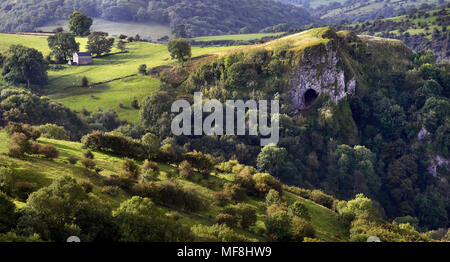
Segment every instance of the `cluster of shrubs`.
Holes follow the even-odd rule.
[[[45,158],[50,159],[59,158],[59,151],[52,145],[48,144],[44,145],[40,145],[36,140],[40,137],[41,133],[36,129],[29,125],[25,124],[10,122],[6,128],[6,131],[10,139],[8,146],[8,151],[10,156],[18,158],[23,158],[27,154],[36,154],[43,155]]]
[[[183,209],[191,211],[195,211],[203,209],[208,205],[208,201],[202,198],[200,194],[193,187],[183,185],[173,179],[162,181],[157,181],[158,177],[160,173],[158,165],[154,162],[147,160],[143,164],[142,168],[137,165],[134,160],[126,158],[122,163],[122,165],[117,175],[110,175],[104,182],[104,193],[112,195],[118,195],[121,189],[132,195],[149,198],[164,206],[169,206]]]
[[[256,242],[256,240],[249,238],[237,233],[231,228],[224,224],[216,224],[211,226],[201,225],[196,225],[190,228],[195,238],[195,241],[202,242]]]
[[[147,155],[147,151],[140,141],[132,139],[123,135],[119,133],[114,132],[106,133],[99,131],[95,131],[92,133],[87,135],[82,138],[82,142],[86,147],[97,151],[108,152],[112,153],[119,156],[125,157],[129,157],[137,159],[145,159]]]
[[[268,174],[264,173],[257,173],[256,169],[250,166],[247,166],[240,164],[235,160],[230,160],[230,161],[222,163],[216,166],[217,170],[226,173],[234,175],[234,181],[225,184],[222,192],[216,192],[214,196],[215,199],[218,204],[223,206],[230,202],[241,202],[246,200],[248,196],[252,196],[261,198],[265,196],[270,190],[274,190],[278,192],[282,192],[282,187],[280,181]]]
[[[256,223],[257,219],[256,208],[248,204],[243,203],[239,203],[235,205],[229,205],[224,208],[222,213],[216,217],[216,222],[219,224],[224,224],[231,228],[241,227],[243,229],[248,229]]]
[[[274,190],[270,190],[266,197],[266,204],[268,205],[267,212],[267,218],[265,222],[268,238],[273,241],[291,241],[300,242],[305,240],[305,238],[315,238],[315,231],[310,222],[311,217],[307,208],[301,201],[297,200],[288,206],[286,200],[282,198],[278,192]]]
[[[333,209],[337,201],[331,196],[322,192],[323,191],[317,190],[310,190],[292,186],[283,185],[283,189],[289,192],[299,196],[303,198],[308,199],[312,201],[329,209]]]
[[[0,95],[0,111],[2,114],[0,117],[0,125],[7,125],[8,122],[20,122],[32,125],[40,125],[50,123],[60,126],[64,126],[71,140],[78,140],[85,134],[89,132],[89,126],[73,111],[61,104],[55,102],[44,96],[41,97],[31,92],[31,91],[19,88],[6,88],[1,90]]]
[[[27,200],[28,196],[33,192],[40,188],[36,183],[28,181],[19,180],[19,178],[16,174],[17,171],[9,167],[0,167],[0,191],[5,193],[5,194],[19,199],[23,201]]]
[[[416,242],[431,241],[426,236],[419,233],[409,222],[403,223],[400,221],[395,221],[392,224],[384,222],[380,213],[374,206],[373,201],[362,194],[358,194],[354,199],[347,201],[341,201],[335,206],[340,216],[341,222],[345,224],[348,228],[350,233],[350,241],[357,242],[366,242],[369,236],[378,236],[382,242]]]

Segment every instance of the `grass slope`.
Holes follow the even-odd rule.
[[[389,9],[394,11],[393,15],[397,12],[401,10],[407,10],[425,3],[428,4],[438,4],[440,0],[417,0],[413,1],[407,0],[367,0],[365,1],[358,1],[350,4],[346,4],[341,2],[342,6],[338,8],[332,9],[327,12],[320,17],[323,19],[327,19],[331,18],[337,21],[344,19],[352,21],[362,18],[366,19],[369,18],[375,18],[378,14],[384,10]]]
[[[265,33],[245,34],[224,35],[212,36],[208,36],[192,38],[192,40],[199,41],[197,42],[208,41],[214,41],[227,40],[242,41],[246,41],[260,39],[264,37],[267,37],[278,36],[284,33],[281,32],[279,33]]]
[[[158,80],[149,77],[131,76],[137,73],[139,65],[146,64],[148,68],[175,63],[171,58],[166,45],[143,42],[133,42],[128,44],[126,53],[121,53],[113,47],[112,55],[94,58],[92,65],[78,66],[61,65],[48,71],[49,83],[44,88],[43,93],[53,99],[73,109],[79,110],[84,108],[90,111],[97,110],[100,106],[103,110],[116,109],[120,119],[134,122],[138,122],[138,110],[130,107],[131,102],[134,97],[141,99],[150,94],[159,86]],[[32,35],[0,34],[0,52],[5,52],[11,45],[20,44],[37,49],[46,55],[50,52],[45,35]],[[232,46],[230,47],[193,47],[192,52],[193,57],[208,55],[219,55],[240,47]],[[104,83],[86,88],[79,87],[84,76],[88,79],[90,84]],[[77,38],[81,51],[85,50],[87,38]],[[124,104],[123,108],[119,108],[119,104]],[[117,78],[126,78],[120,80]]]
[[[12,167],[16,174],[15,181],[26,181],[35,183],[40,187],[48,186],[56,178],[63,175],[69,175],[75,178],[78,182],[85,181],[90,181],[94,186],[93,193],[101,199],[109,204],[114,208],[118,207],[123,201],[131,197],[122,191],[116,196],[111,196],[102,192],[100,178],[93,176],[87,175],[79,162],[74,165],[68,164],[67,157],[73,155],[81,159],[84,151],[81,143],[41,138],[38,141],[42,144],[53,144],[61,153],[59,158],[52,161],[36,156],[30,156],[23,160],[12,158],[7,155],[7,148],[8,138],[5,132],[0,130],[0,165],[6,165]],[[342,241],[347,239],[347,234],[345,229],[338,220],[338,215],[330,210],[310,201],[289,193],[284,193],[289,203],[299,200],[305,204],[311,214],[312,220],[312,224],[317,233],[317,238],[324,241]],[[221,208],[211,202],[210,208],[204,211],[193,213],[186,212],[166,207],[162,207],[166,212],[175,211],[180,213],[182,222],[190,226],[200,224],[211,225],[215,223],[214,219],[220,212]],[[93,152],[97,166],[103,170],[99,174],[106,177],[117,172],[123,159],[118,157],[98,152]],[[218,187],[208,188],[204,181],[196,183],[180,179],[177,179],[180,183],[191,186],[205,199],[213,200],[213,194],[221,189]],[[259,207],[265,202],[260,199],[248,198],[247,203],[257,208],[257,212],[258,220],[255,226],[263,228],[265,219],[265,211]],[[159,162],[159,166],[162,173],[159,177],[160,180],[166,180],[166,173],[170,170],[176,169],[175,167]],[[221,180],[233,180],[228,174],[220,174],[209,179],[217,182]],[[240,229],[236,231],[249,237],[264,240],[261,236],[256,235],[252,232]],[[19,209],[24,206],[24,202],[17,199],[14,201]]]

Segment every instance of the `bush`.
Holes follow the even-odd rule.
[[[134,98],[131,103],[131,107],[137,109],[139,109],[140,108],[138,100],[135,98]]]
[[[70,164],[75,165],[78,161],[79,160],[76,156],[70,155],[69,155],[67,159]]]
[[[81,181],[80,184],[83,188],[86,193],[91,193],[94,187],[94,186],[91,182],[87,181]]]
[[[230,183],[226,183],[224,186],[224,193],[232,200],[236,202],[241,202],[246,200],[247,198],[246,190],[239,185]]]
[[[230,161],[220,163],[216,168],[220,171],[224,173],[232,173],[233,167],[239,164],[240,163],[236,160],[228,160]]]
[[[311,224],[306,220],[302,218],[298,217],[293,217],[292,221],[291,230],[291,236],[293,241],[295,241],[300,242],[304,240],[304,238],[314,238],[315,236],[315,231]]]
[[[192,166],[188,161],[184,160],[179,164],[178,171],[180,176],[184,179],[188,180],[192,180],[194,176],[194,172]]]
[[[258,173],[253,175],[253,179],[255,182],[255,188],[257,192],[259,192],[260,195],[264,196],[272,189],[281,193],[282,189],[282,187],[280,181],[276,179],[269,174],[265,173]]]
[[[230,198],[229,197],[226,193],[222,192],[215,192],[214,195],[214,200],[216,201],[217,205],[221,206],[225,206],[226,205],[230,202]]]
[[[203,154],[202,152],[195,151],[184,154],[183,157],[182,155],[183,160],[187,160],[192,166],[192,167],[196,169],[200,172],[206,175],[209,175],[214,169],[214,161],[211,155],[207,154]]]
[[[106,186],[102,188],[102,193],[104,193],[114,197],[118,196],[120,193],[120,188],[116,186]]]
[[[334,208],[333,207],[334,199],[332,196],[326,194],[319,190],[313,190],[311,194],[311,200],[321,205],[330,209]]]
[[[89,83],[89,81],[85,75],[82,79],[81,83],[82,87],[88,87]]]
[[[130,138],[126,137],[119,133],[114,132],[108,133],[97,131],[92,133],[83,137],[82,141],[85,146],[91,149],[104,152],[112,153],[116,155],[124,157],[128,157],[138,159],[146,159],[147,151],[145,147],[138,140],[134,140]]]
[[[150,169],[151,170],[144,171],[141,177],[141,181],[145,183],[151,182],[152,181],[156,181],[158,179],[159,173],[158,171],[154,171]]]
[[[202,199],[200,195],[196,189],[189,187],[185,187],[180,184],[174,180],[166,180],[168,181],[163,181],[158,184],[158,202],[168,205],[176,206],[191,211],[195,211],[203,209],[207,205],[206,201]]]
[[[273,238],[279,241],[289,241],[291,238],[291,218],[287,212],[283,211],[279,211],[269,215],[265,223],[266,224],[267,232]]]
[[[146,159],[142,168],[143,172],[141,181],[148,182],[153,181],[157,179],[159,174],[159,167],[157,163],[152,161],[147,160]]]
[[[125,158],[122,163],[121,170],[119,171],[119,175],[123,177],[129,178],[131,180],[136,181],[139,179],[141,172],[140,168],[133,159]]]
[[[110,186],[115,186],[123,189],[124,190],[129,192],[132,191],[133,186],[137,183],[133,180],[127,177],[120,176],[114,175],[110,175],[110,177],[105,180],[104,183],[105,185]]]
[[[138,68],[138,73],[142,75],[146,75],[147,73],[147,65],[143,64],[141,64]]]
[[[9,153],[10,156],[18,158],[23,158],[25,155],[25,153],[31,153],[33,148],[32,149],[32,145],[26,135],[22,133],[15,133],[13,134],[12,134],[8,145]]]
[[[94,170],[96,166],[96,162],[93,160],[89,158],[85,158],[81,160],[81,164],[88,170]]]
[[[9,200],[7,196],[2,192],[0,192],[0,233],[5,233],[10,231],[15,224],[16,220],[15,211],[15,204]]]
[[[244,203],[240,203],[236,205],[231,205],[227,206],[224,210],[224,213],[229,214],[237,218],[237,220],[243,229],[247,229],[251,226],[255,224],[257,220],[256,209],[250,205]]]
[[[94,159],[94,155],[90,150],[86,150],[88,151],[84,152],[84,154],[83,154],[85,158],[92,159]]]
[[[220,225],[224,225],[223,224],[231,228],[235,228],[237,223],[236,219],[233,215],[221,213],[222,214],[217,215],[215,219],[216,223]]]
[[[9,122],[5,129],[7,134],[11,137],[14,133],[21,133],[25,135],[27,139],[35,140],[40,137],[41,133],[38,130],[27,124],[18,123],[14,122]]]
[[[64,127],[58,126],[54,124],[48,124],[44,125],[40,125],[38,129],[41,134],[42,137],[60,140],[69,140],[69,135],[68,137],[66,130],[65,131]]]
[[[158,199],[158,186],[156,183],[152,182],[147,182],[149,183],[143,183],[135,184],[132,189],[132,191],[133,195],[154,199]]]
[[[272,189],[271,189],[266,196],[266,203],[269,207],[270,206],[274,204],[278,204],[282,202],[281,201],[280,196],[278,192]]]
[[[147,160],[146,159],[142,168],[145,171],[150,171],[148,170],[159,172],[159,167],[157,163],[152,161]]]
[[[0,167],[0,191],[4,192],[7,194],[11,194],[13,187],[14,176],[13,171],[12,169],[5,167]]]
[[[299,201],[295,201],[290,207],[289,205],[289,213],[290,215],[302,218],[308,221],[312,220],[308,210],[304,204]]]
[[[44,145],[39,146],[38,151],[38,153],[45,156],[45,158],[50,159],[58,158],[60,153],[58,149],[55,146],[48,144]]]
[[[253,242],[257,240],[247,238],[244,236],[237,233],[230,228],[225,225],[219,225],[217,224],[212,226],[198,225],[192,226],[191,230],[195,237],[195,242]]]
[[[20,199],[23,200],[27,200],[30,194],[38,190],[38,185],[35,183],[30,182],[26,181],[15,182],[13,193]]]

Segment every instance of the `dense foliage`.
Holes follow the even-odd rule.
[[[293,26],[298,26],[315,22],[304,9],[270,0],[255,1],[245,0],[222,1],[218,0],[197,1],[187,0],[148,0],[142,1],[94,0],[71,0],[45,1],[29,0],[17,2],[12,0],[7,0],[0,3],[0,18],[3,22],[0,26],[0,31],[31,31],[36,27],[41,26],[53,19],[67,19],[75,10],[84,13],[91,17],[99,17],[113,21],[123,21],[154,22],[169,25],[175,30],[178,25],[185,25],[189,34],[193,36],[204,35],[215,35],[227,33],[238,33],[244,26],[251,32],[257,32],[265,27],[286,23]],[[77,35],[86,34],[86,30],[89,30],[90,23],[80,22],[74,24],[72,31]],[[85,21],[77,15],[76,20]]]

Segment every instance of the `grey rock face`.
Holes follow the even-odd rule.
[[[317,52],[320,54],[314,54],[306,55],[295,70],[291,80],[292,88],[289,94],[291,96],[294,107],[299,110],[306,109],[310,105],[305,97],[306,92],[309,90],[314,90],[317,96],[323,93],[329,93],[331,100],[336,103],[343,98],[354,93],[356,86],[356,80],[353,78],[346,82],[344,70],[339,65],[340,59],[337,54],[337,50],[333,50],[332,44],[328,44],[325,49],[325,52]]]

